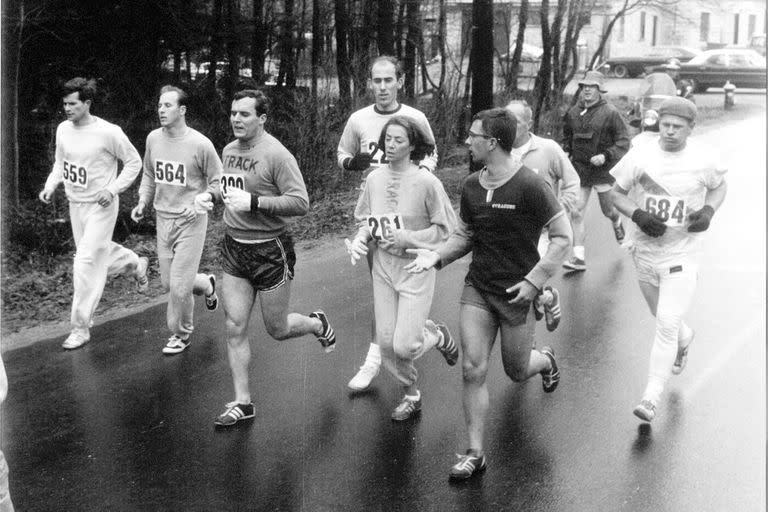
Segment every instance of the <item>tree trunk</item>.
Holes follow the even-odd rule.
[[[253,14],[252,21],[253,31],[251,45],[251,58],[252,78],[258,84],[263,84],[265,80],[264,66],[267,47],[267,38],[266,25],[264,21],[264,9],[263,0],[253,0],[252,5]]]
[[[173,54],[174,68],[173,72],[173,76],[174,82],[178,84],[180,82],[181,74],[181,49],[174,49]]]
[[[319,69],[321,62],[321,57],[323,38],[321,35],[321,13],[320,0],[312,0],[312,27],[311,72],[311,96],[313,103],[317,103],[318,91],[318,79]]]
[[[339,90],[339,99],[342,106],[345,109],[349,108],[351,101],[351,88],[350,71],[348,61],[348,30],[349,26],[347,14],[348,0],[335,0],[334,7],[335,32],[336,40],[336,62]]]
[[[226,21],[227,43],[228,69],[228,78],[226,81],[226,98],[231,98],[234,94],[237,82],[239,78],[239,40],[237,32],[237,21],[235,0],[226,0]]]
[[[440,0],[439,5],[438,36],[440,59],[440,75],[438,87],[438,91],[440,95],[445,95],[445,90],[444,92],[446,69],[446,46],[445,42],[446,36],[446,9],[445,0]]]
[[[567,62],[570,54],[562,50],[561,41],[561,31],[562,23],[568,4],[567,0],[558,0],[557,9],[553,23],[551,33],[551,39],[553,51],[552,62],[552,67],[553,77],[552,81],[554,90],[559,90],[565,86],[562,83],[561,60]],[[547,94],[547,108],[551,107],[552,94]]]
[[[543,52],[540,67],[536,79],[534,88],[536,92],[536,101],[533,109],[534,115],[532,130],[535,134],[538,130],[539,121],[543,107],[550,90],[551,63],[552,57],[552,38],[550,32],[548,17],[549,9],[549,0],[542,0],[539,12],[540,16]]]
[[[222,4],[223,0],[214,0],[213,6],[211,36],[211,43],[209,69],[207,78],[209,82],[208,86],[213,98],[215,98],[216,82],[216,75],[217,63],[220,57],[222,46],[221,38],[222,28]]]
[[[521,0],[520,10],[518,16],[518,31],[516,36],[515,47],[512,57],[510,71],[507,75],[507,81],[506,85],[509,91],[516,91],[520,68],[525,32],[527,25],[529,5],[529,0]]]
[[[378,3],[378,12],[377,35],[378,50],[380,55],[394,55],[394,4],[392,0],[380,0]]]
[[[419,14],[419,0],[407,0],[406,14],[407,36],[405,45],[404,68],[405,81],[404,92],[406,97],[411,98],[415,97],[416,69],[416,46],[419,40],[420,25]]]
[[[14,78],[12,84],[12,105],[10,106],[13,118],[13,152],[12,175],[12,183],[5,183],[3,189],[10,189],[10,194],[3,194],[11,200],[12,206],[19,206],[20,202],[20,194],[19,190],[20,180],[20,172],[19,112],[19,85],[21,65],[21,55],[25,17],[25,10],[24,1],[20,1],[19,14],[18,36],[15,42],[16,46],[14,69]]]
[[[491,108],[493,104],[493,9],[492,0],[473,0],[473,36],[472,55],[470,61],[472,72],[472,99],[471,108],[472,114]]]

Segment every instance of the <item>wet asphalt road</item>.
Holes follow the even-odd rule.
[[[341,242],[334,250],[301,252],[293,289],[293,310],[307,312],[321,305],[329,314],[339,336],[337,351],[327,356],[312,337],[277,343],[266,336],[259,315],[253,323],[254,353],[251,375],[257,418],[230,431],[214,431],[212,420],[233,396],[223,337],[223,312],[208,313],[200,300],[193,344],[182,356],[163,357],[165,305],[93,328],[91,344],[72,353],[60,350],[61,337],[4,353],[11,389],[2,412],[2,447],[9,462],[11,493],[19,511],[88,510],[279,510],[283,511],[456,510],[597,511],[761,511],[765,509],[766,402],[765,397],[765,119],[763,115],[700,135],[730,152],[729,196],[710,229],[698,292],[688,319],[698,334],[685,373],[671,379],[652,427],[643,426],[631,413],[644,387],[654,323],[637,288],[631,261],[616,244],[594,200],[589,209],[588,271],[554,278],[561,292],[565,318],[554,334],[537,327],[537,343],[554,345],[564,379],[555,394],[543,394],[539,377],[519,385],[506,380],[496,348],[488,380],[492,400],[485,442],[490,464],[485,475],[460,485],[448,484],[447,470],[466,445],[460,399],[460,367],[448,368],[439,353],[428,353],[419,363],[424,406],[419,420],[395,425],[388,418],[400,395],[390,377],[380,374],[371,393],[350,397],[344,387],[368,349],[371,309],[370,283],[364,267],[350,267]],[[458,332],[458,296],[467,261],[462,260],[440,272],[432,315]]]

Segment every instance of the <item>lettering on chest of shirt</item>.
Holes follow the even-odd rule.
[[[167,160],[155,159],[155,182],[159,184],[163,184],[182,187],[186,186],[187,182],[187,168],[184,163]]]
[[[258,170],[257,166],[260,162],[260,160],[253,158],[234,155],[225,155],[223,157],[222,162],[225,169],[230,171],[235,170],[250,174],[256,173]]]

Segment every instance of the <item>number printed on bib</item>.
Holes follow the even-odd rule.
[[[645,211],[660,218],[666,225],[673,227],[679,227],[684,224],[685,218],[686,205],[683,198],[672,196],[646,194],[645,207]]]
[[[381,241],[391,236],[393,231],[403,229],[404,225],[401,215],[398,213],[388,213],[390,214],[371,215],[367,217],[368,224],[372,238],[377,241]]]
[[[384,164],[388,163],[383,148],[377,148],[378,141],[371,139],[365,139],[361,141],[360,148],[361,153],[372,153],[371,167],[376,168]]]
[[[88,173],[86,168],[75,163],[64,160],[63,163],[63,175],[64,181],[70,183],[72,186],[80,188],[87,188],[88,184]]]
[[[187,181],[186,168],[183,163],[171,161],[157,160],[155,162],[155,182],[175,186],[186,186]]]
[[[220,185],[222,193],[226,195],[228,188],[236,188],[241,190],[245,190],[244,181],[244,176],[240,174],[228,173],[221,174]]]

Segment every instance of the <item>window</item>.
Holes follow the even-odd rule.
[[[658,19],[658,18],[659,17],[654,15],[652,19],[652,38],[651,45],[656,47],[657,41]]]
[[[738,44],[739,40],[739,27],[740,17],[738,13],[734,15],[734,27],[733,44]]]
[[[748,33],[747,37],[750,38],[754,35],[756,27],[756,16],[754,15],[749,15],[748,22]]]
[[[646,20],[646,13],[641,11],[640,16],[640,35],[639,40],[641,41],[645,40]]]
[[[702,12],[700,20],[700,41],[705,42],[709,42],[710,18],[710,13],[706,12]]]
[[[713,66],[724,67],[727,65],[727,56],[723,54],[718,54],[710,57],[707,61],[708,64]]]

